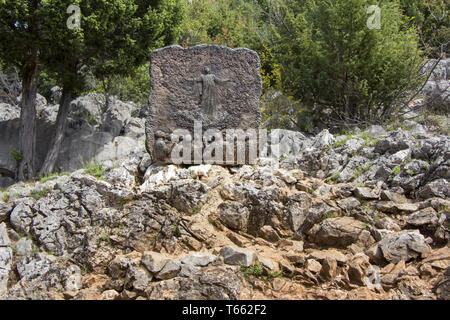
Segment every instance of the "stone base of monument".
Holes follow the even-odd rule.
[[[225,165],[233,165],[254,164],[258,156],[258,146],[260,119],[260,100],[262,83],[260,75],[260,59],[254,51],[243,48],[233,49],[221,46],[201,45],[186,49],[179,46],[171,46],[152,51],[150,71],[152,84],[149,113],[146,124],[147,148],[154,162],[164,163],[189,164],[211,163]]]

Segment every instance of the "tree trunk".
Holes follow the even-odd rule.
[[[23,83],[20,124],[19,141],[19,146],[22,156],[18,169],[17,177],[19,181],[23,181],[32,179],[35,173],[34,168],[35,144],[36,136],[36,102],[37,88],[38,66],[37,59],[24,68],[22,84]]]
[[[64,137],[64,133],[66,128],[68,115],[70,110],[70,104],[72,96],[72,89],[65,86],[63,89],[62,96],[60,100],[60,104],[58,112],[54,134],[51,144],[44,162],[40,171],[40,176],[49,175],[53,170],[59,155],[61,147]]]

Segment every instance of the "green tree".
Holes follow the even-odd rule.
[[[36,99],[37,89],[38,69],[42,52],[46,51],[41,40],[51,31],[41,27],[42,23],[48,14],[46,12],[45,1],[31,0],[0,0],[0,55],[3,62],[12,66],[16,67],[22,80],[22,92],[19,147],[22,157],[21,161],[18,166],[17,176],[19,180],[31,179],[34,175],[35,137]]]
[[[368,0],[309,0],[305,1],[287,0],[280,0],[275,8],[276,12],[272,21],[273,49],[280,62],[282,77],[283,89],[314,111],[316,115],[342,125],[382,121],[389,116],[398,100],[410,90],[416,87],[419,80],[416,76],[422,59],[418,46],[417,35],[409,25],[409,20],[404,18],[396,1],[379,1],[382,19],[380,29],[371,29],[366,25],[369,18],[367,8],[374,3]]]
[[[448,12],[448,1],[444,0],[400,0],[401,9],[406,16],[411,17],[420,37],[420,43],[423,48],[428,50],[429,56],[440,58],[443,53],[448,53],[450,38],[450,18]]]
[[[135,72],[137,67],[143,64],[148,58],[150,50],[164,45],[176,43],[180,30],[180,25],[184,16],[184,3],[180,0],[96,0],[87,2],[82,8],[83,17],[82,22],[85,35],[85,44],[88,49],[88,59],[87,63],[92,73],[102,82],[108,107],[111,87],[111,76],[129,76]]]
[[[147,59],[151,49],[166,44],[174,43],[177,39],[183,15],[182,0],[11,0],[0,0],[0,57],[3,62],[15,66],[19,70],[23,85],[21,112],[20,143],[19,148],[22,156],[17,175],[19,180],[32,179],[34,175],[36,100],[38,77],[40,71],[44,71],[53,76],[63,87],[63,93],[58,114],[55,135],[51,143],[50,149],[40,174],[47,174],[52,170],[58,155],[69,109],[69,105],[73,92],[83,85],[81,69],[85,67],[91,68],[96,76],[103,80],[112,75],[128,76]],[[66,12],[70,4],[79,6],[81,13],[81,28],[69,28],[67,24],[70,14]]]
[[[82,68],[87,67],[102,81],[107,99],[106,108],[109,104],[109,84],[114,77],[128,77],[134,75],[139,66],[147,60],[150,50],[163,45],[172,44],[178,36],[179,28],[183,15],[183,8],[180,0],[80,0],[75,4],[79,5],[81,16],[81,27],[75,33],[65,30],[54,34],[49,43],[56,43],[60,44],[56,49],[48,51],[45,62],[48,69],[56,74],[63,89],[57,120],[55,133],[47,155],[40,172],[41,176],[51,173],[57,160],[64,135],[71,98],[75,90],[81,90],[84,86]],[[55,6],[50,27],[57,28],[52,24],[59,24],[61,19],[55,18],[62,13]],[[48,2],[61,2],[58,0],[53,0]]]

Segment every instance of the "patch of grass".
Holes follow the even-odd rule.
[[[272,272],[268,272],[268,275],[266,276],[267,280],[271,280],[279,277],[282,277],[283,273],[280,271],[274,271]]]
[[[202,209],[202,206],[196,206],[192,208],[192,215],[194,215],[200,213]]]
[[[110,235],[106,233],[102,233],[98,238],[98,243],[105,242],[109,245],[111,245],[111,242]]]
[[[119,230],[125,230],[126,228],[126,226],[124,225],[120,225],[119,228]]]
[[[357,167],[355,170],[355,171],[352,176],[353,181],[354,180],[358,178],[363,174],[369,170],[371,168],[372,164],[368,164],[366,165],[361,167]]]
[[[312,187],[309,189],[309,193],[312,194],[316,191],[314,187]]]
[[[94,163],[87,165],[87,166],[84,171],[84,174],[87,174],[97,178],[98,179],[100,179],[105,170],[105,169],[101,164],[95,163]]]
[[[4,203],[5,201],[5,203],[9,202],[9,193],[5,192],[3,192],[2,199]]]
[[[440,204],[437,209],[438,214],[439,213],[447,211],[450,211],[448,205]]]
[[[94,126],[98,123],[97,122],[94,117],[91,113],[85,113],[83,114],[83,118],[90,126]]]
[[[179,229],[177,225],[173,225],[172,228],[172,235],[176,237],[180,235],[180,233]]]
[[[119,206],[119,210],[123,211],[122,210],[124,209],[125,205],[129,203],[131,200],[123,199],[122,201],[121,199]]]
[[[41,190],[33,190],[30,192],[30,196],[36,200],[38,200],[45,197],[50,193],[51,189],[46,187]]]
[[[353,139],[354,138],[353,135],[347,135],[345,138],[339,141],[335,142],[332,146],[328,147],[328,149],[327,151],[338,148],[342,146],[348,141]]]
[[[58,177],[62,176],[66,176],[70,175],[70,172],[62,172],[60,173],[54,173],[47,176],[42,177],[39,181],[41,183],[45,183],[45,182],[53,180],[57,178]]]
[[[331,184],[337,181],[337,180],[340,176],[340,171],[336,171],[331,177],[326,180],[327,183],[330,184]]]
[[[380,221],[380,217],[378,215],[374,215],[373,220],[375,224],[379,222]]]
[[[81,270],[81,275],[83,276],[87,275],[90,271],[88,266],[84,265]]]
[[[207,219],[208,219],[208,221],[211,225],[215,226],[214,220],[210,214]]]
[[[257,277],[262,276],[264,272],[264,268],[263,267],[260,263],[257,263],[249,267],[241,267],[241,271],[246,277],[253,276]]]
[[[401,167],[400,166],[396,166],[393,170],[393,174],[396,176],[400,174],[401,170]]]
[[[367,147],[375,147],[377,142],[381,139],[377,138],[373,138],[366,133],[363,133],[361,136],[361,137],[364,141],[364,145],[360,148],[363,149]]]
[[[412,170],[407,170],[407,174],[411,176],[415,175],[414,171]]]
[[[336,218],[337,216],[337,214],[333,212],[328,212],[330,213],[327,213],[325,217],[326,217],[326,219]]]

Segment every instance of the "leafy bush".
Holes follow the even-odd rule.
[[[407,91],[417,87],[421,79],[417,76],[422,60],[422,54],[418,48],[418,37],[409,20],[404,17],[396,1],[380,1],[382,19],[380,29],[368,29],[367,22],[370,16],[366,9],[373,4],[371,0],[307,0],[301,4],[293,0],[280,0],[279,5],[280,18],[273,23],[274,49],[281,65],[283,89],[289,94],[302,101],[316,117],[327,123],[350,124],[375,123],[391,116],[399,100],[406,99]]]

